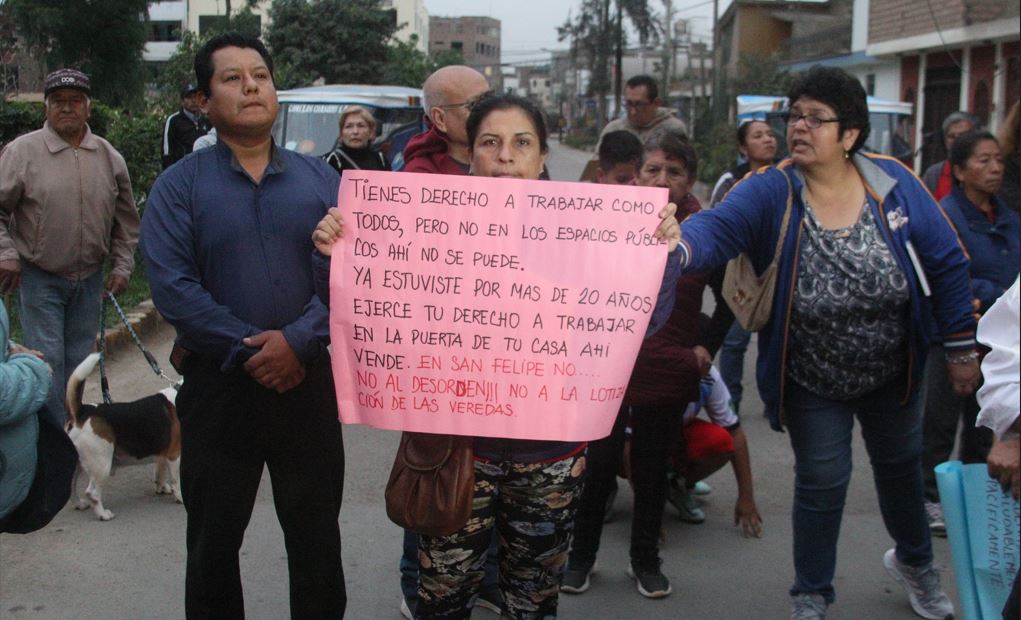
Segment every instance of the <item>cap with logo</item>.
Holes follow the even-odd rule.
[[[191,95],[200,91],[200,90],[195,84],[189,84],[181,88],[180,93],[180,98],[183,99]]]
[[[79,90],[89,94],[91,90],[89,77],[80,71],[75,69],[67,68],[62,68],[48,74],[45,81],[44,96],[48,96],[52,91],[62,88],[71,88]]]

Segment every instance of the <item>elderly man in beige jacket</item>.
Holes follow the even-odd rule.
[[[7,145],[0,156],[0,293],[9,294],[20,289],[20,318],[26,346],[41,352],[54,371],[48,405],[61,424],[64,420],[64,391],[68,374],[93,350],[99,322],[102,288],[118,295],[125,290],[132,270],[140,223],[124,158],[106,141],[92,134],[87,124],[90,113],[90,79],[74,69],[60,69],[47,76],[44,89],[46,118],[43,128],[24,135]],[[106,255],[112,253],[112,267],[104,286],[102,275]]]

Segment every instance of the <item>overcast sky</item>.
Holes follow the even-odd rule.
[[[502,30],[502,62],[511,63],[549,58],[543,49],[567,49],[567,42],[557,42],[556,28],[566,21],[569,13],[576,14],[582,0],[425,0],[425,6],[431,16],[465,16],[485,15],[501,20]],[[711,31],[712,0],[673,0],[676,18],[694,18],[691,23],[695,34],[708,35]],[[664,10],[662,0],[649,0],[656,14],[662,15]],[[719,0],[721,15],[730,0]]]

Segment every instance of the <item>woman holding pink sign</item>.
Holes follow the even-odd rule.
[[[481,588],[487,551],[496,528],[500,545],[500,588],[504,598],[503,618],[551,618],[556,616],[559,584],[565,567],[586,464],[586,443],[476,437],[474,441],[474,490],[473,511],[464,527],[448,537],[421,536],[419,551],[421,563],[417,618],[470,618],[473,600]],[[509,94],[487,98],[475,105],[467,122],[471,173],[478,176],[539,180],[548,151],[547,129],[541,112],[532,102]],[[661,222],[655,237],[667,240],[672,254],[649,329],[670,315],[677,276],[675,248],[680,235],[673,204],[660,212]],[[319,252],[326,255],[342,233],[343,223],[338,210],[331,210],[314,232],[313,239]],[[328,283],[319,261],[318,282]],[[328,290],[320,285],[320,297],[328,298]]]

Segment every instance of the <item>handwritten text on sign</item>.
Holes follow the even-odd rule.
[[[345,234],[333,253],[331,272],[331,332],[338,401],[342,421],[389,429],[513,438],[581,441],[607,436],[617,413],[661,283],[667,248],[653,237],[668,192],[655,188],[384,172],[345,171],[338,201],[345,221]]]

